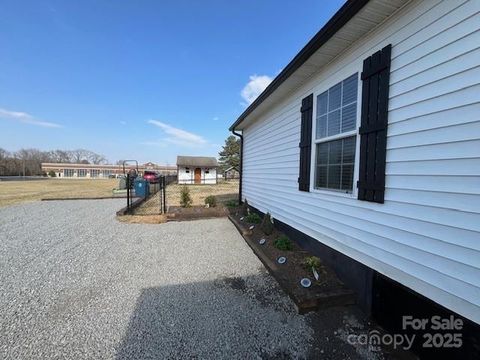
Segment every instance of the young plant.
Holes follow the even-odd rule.
[[[290,239],[285,235],[281,235],[280,237],[275,240],[274,245],[277,249],[287,251],[293,250],[293,245]]]
[[[208,205],[210,207],[215,207],[217,203],[216,197],[212,195],[208,196],[207,196],[204,201],[206,205]]]
[[[186,208],[191,206],[192,204],[192,199],[190,195],[190,191],[188,187],[186,185],[182,187],[180,197],[180,203],[182,207]]]
[[[227,206],[229,208],[235,208],[239,206],[238,202],[239,201],[231,199],[233,200],[227,200],[229,201],[225,202],[225,206]]]
[[[248,223],[253,224],[259,224],[261,221],[262,220],[258,214],[252,212],[245,217],[245,221]]]
[[[272,220],[270,213],[267,212],[263,218],[261,225],[261,228],[265,235],[271,235],[273,232],[274,228]]]
[[[313,268],[317,270],[317,271],[320,270],[321,264],[320,260],[318,257],[312,256],[308,256],[310,257],[306,257],[304,261],[304,266],[309,270],[311,270]]]

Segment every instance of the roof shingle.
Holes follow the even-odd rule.
[[[177,156],[177,166],[184,166],[211,167],[217,167],[218,165],[216,158],[212,157],[190,156]]]

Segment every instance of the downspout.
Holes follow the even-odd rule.
[[[239,171],[240,178],[239,181],[239,204],[242,204],[242,191],[243,185],[242,187],[243,177],[243,135],[239,133],[237,133],[233,128],[232,132],[234,135],[240,138],[240,152]]]

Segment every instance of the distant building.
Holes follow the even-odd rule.
[[[179,184],[217,184],[217,170],[218,164],[216,158],[212,157],[186,156],[177,156],[177,179]]]
[[[55,173],[56,177],[65,178],[106,178],[123,174],[123,165],[106,165],[67,163],[41,163],[42,171],[48,174],[52,171]],[[177,171],[176,166],[171,166],[159,165],[149,162],[138,166],[138,172],[142,175],[145,170],[156,171],[163,175],[175,175]],[[125,169],[136,169],[136,165],[128,165]]]
[[[237,167],[233,166],[228,168],[223,172],[223,176],[225,180],[234,179],[239,179],[240,177],[239,169]]]

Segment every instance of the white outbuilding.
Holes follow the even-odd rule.
[[[217,159],[213,157],[191,156],[177,156],[177,174],[178,184],[217,184],[217,168],[218,166]]]

